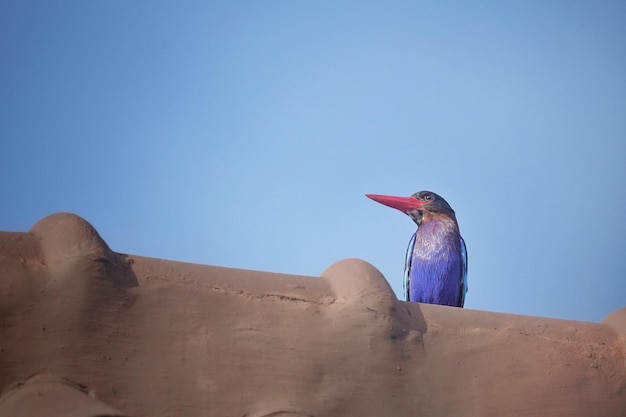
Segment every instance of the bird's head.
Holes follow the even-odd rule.
[[[444,217],[451,219],[456,223],[455,212],[447,202],[442,197],[431,191],[420,191],[408,197],[404,197],[370,194],[365,194],[368,198],[385,205],[399,210],[406,214],[413,219],[418,226],[425,222],[439,218]]]

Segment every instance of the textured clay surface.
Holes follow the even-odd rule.
[[[178,416],[260,417],[265,416],[492,416],[549,417],[626,416],[626,308],[615,311],[600,324],[494,313],[398,301],[383,276],[370,264],[353,258],[330,266],[320,277],[305,277],[176,262],[112,252],[91,225],[74,214],[59,213],[40,220],[28,233],[0,232],[0,417],[49,416]]]

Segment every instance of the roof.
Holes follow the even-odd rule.
[[[192,264],[113,252],[89,223],[74,214],[60,213],[45,217],[25,233],[0,231],[0,417],[55,416],[353,416],[417,415],[432,416],[626,416],[626,307],[613,313],[600,324],[497,313],[399,301],[377,268],[359,259],[342,260],[330,266],[319,278]]]

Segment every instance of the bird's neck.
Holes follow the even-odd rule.
[[[435,248],[439,248],[453,250],[457,249],[460,244],[460,235],[458,227],[455,221],[446,217],[440,217],[423,223],[419,226],[416,235],[416,247],[420,246],[427,248],[431,251]]]

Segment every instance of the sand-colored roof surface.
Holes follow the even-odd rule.
[[[74,214],[58,213],[40,220],[26,233],[0,231],[0,417],[187,416],[259,417],[264,416],[506,416],[541,417],[626,416],[626,308],[616,311],[600,323],[592,323],[503,314],[399,301],[376,267],[357,259],[340,260],[317,278],[191,264],[117,253],[111,250],[89,223]]]

